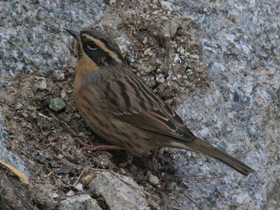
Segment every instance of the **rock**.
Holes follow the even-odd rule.
[[[148,179],[150,183],[154,185],[158,185],[159,184],[159,180],[158,177],[152,174],[149,174]]]
[[[160,2],[162,9],[172,11],[174,6],[173,5],[171,2],[167,1],[160,1]]]
[[[59,210],[102,210],[98,204],[97,203],[95,199],[91,198],[91,196],[84,194],[82,195],[78,195],[70,197],[65,200],[61,201]]]
[[[280,177],[278,177],[277,181],[272,190],[269,194],[268,198],[269,198],[266,204],[264,209],[269,210],[273,210],[280,209]]]
[[[5,92],[4,91],[0,91],[0,100],[9,101],[7,102],[12,102],[13,98],[12,100],[12,97]]]
[[[63,111],[66,107],[66,105],[64,101],[60,98],[54,98],[52,99],[51,99],[49,104],[49,108],[54,111],[57,112]]]
[[[95,178],[89,183],[90,190],[102,196],[105,200],[110,209],[115,210],[140,209],[149,209],[145,196],[145,195],[139,186],[132,178],[121,175],[116,175],[109,172],[97,172]]]
[[[62,99],[66,97],[67,94],[65,90],[63,90],[65,89],[61,90],[61,94],[60,95]]]
[[[61,81],[65,79],[65,75],[63,71],[61,70],[54,70],[53,75],[54,79],[60,81]]]
[[[21,103],[17,103],[15,107],[18,111],[19,110],[23,109],[23,105]]]
[[[18,180],[12,179],[7,177],[5,173],[3,173],[1,167],[0,169],[0,209],[3,210],[19,209],[24,210],[33,209],[35,208],[29,195],[28,187],[25,185],[24,187],[20,181]]]
[[[165,79],[163,74],[160,74],[156,76],[156,82],[160,83],[164,83],[165,81]]]
[[[73,187],[75,188],[75,189],[79,191],[83,191],[83,184],[79,183]]]
[[[44,207],[48,207],[50,209],[57,209],[57,205],[58,203],[57,198],[60,198],[58,193],[56,192],[57,190],[55,185],[49,184],[39,183],[41,184],[33,183],[31,192],[29,196],[30,197],[33,199],[34,203],[40,203],[40,205]]]
[[[60,196],[56,193],[53,193],[52,196],[53,199],[56,199]]]
[[[71,190],[67,192],[66,195],[67,197],[71,197],[75,195],[75,192],[72,190]]]
[[[34,84],[35,88],[40,89],[38,90],[43,90],[47,89],[47,85],[46,78],[42,77],[40,77],[36,76],[35,79]]]
[[[161,34],[162,32],[163,37],[170,37],[170,38],[174,37],[178,29],[179,28],[182,21],[178,15],[173,15],[175,16],[170,17],[170,20],[169,21],[165,21],[165,24],[163,24]]]

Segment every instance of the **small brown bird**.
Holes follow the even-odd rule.
[[[88,125],[95,133],[114,145],[117,145],[136,155],[143,156],[154,157],[158,148],[165,147],[171,147],[185,149],[205,154],[221,161],[246,176],[254,171],[250,167],[221,150],[194,135],[187,127],[183,121],[172,108],[171,108],[161,99],[153,93],[149,87],[144,84],[142,80],[135,75],[124,59],[118,47],[112,40],[96,30],[87,30],[79,32],[66,29],[75,39],[75,43],[74,52],[78,59],[77,70],[74,83],[74,92],[76,104],[81,115]]]

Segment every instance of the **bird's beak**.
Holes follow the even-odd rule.
[[[70,30],[65,28],[65,32],[66,31],[70,34],[76,39],[78,39],[79,35],[80,37],[80,32],[74,31],[75,30]]]

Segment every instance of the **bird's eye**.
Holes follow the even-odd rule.
[[[96,50],[99,48],[97,46],[94,42],[90,41],[91,42],[87,42],[86,45],[89,50]]]

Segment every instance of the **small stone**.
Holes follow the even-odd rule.
[[[133,173],[137,173],[137,167],[135,165],[131,165],[130,167],[130,171]]]
[[[23,106],[21,103],[17,103],[15,108],[17,109],[15,110],[20,110],[24,107]]]
[[[168,17],[164,16],[161,16],[161,20],[168,21]]]
[[[12,97],[5,92],[4,91],[0,91],[0,100],[4,100],[10,102],[13,100]]]
[[[89,185],[90,191],[94,191],[102,196],[110,209],[133,209],[146,210],[150,209],[147,203],[144,193],[137,183],[130,177],[125,176],[121,175],[116,175],[112,173],[108,172],[97,172],[94,178]]]
[[[181,63],[181,59],[179,54],[175,54],[174,61],[176,63]]]
[[[150,173],[148,178],[150,183],[154,185],[158,185],[159,184],[159,180],[158,177],[152,174],[151,175]]]
[[[173,4],[171,2],[167,1],[160,1],[160,2],[162,9],[171,11],[173,7]]]
[[[54,79],[58,81],[61,81],[65,79],[65,75],[63,71],[61,70],[54,70],[53,75]]]
[[[61,98],[65,98],[66,96],[66,91],[63,89],[61,92]]]
[[[77,118],[81,118],[80,114],[76,113],[73,115]]]
[[[125,168],[127,166],[128,162],[123,162],[119,164],[120,169],[121,168]]]
[[[77,135],[80,135],[78,136],[84,138],[86,136],[85,132],[81,132]]]
[[[66,107],[66,105],[64,101],[60,98],[54,98],[52,99],[51,99],[49,104],[49,108],[54,111],[57,112],[64,110]]]
[[[146,44],[148,42],[148,38],[146,36],[143,41],[143,44]]]
[[[67,197],[71,197],[75,195],[74,191],[71,190],[67,192],[66,195]]]
[[[67,198],[66,200],[61,201],[61,205],[59,209],[62,210],[81,210],[79,209],[88,210],[92,210],[90,209],[98,210],[102,210],[98,204],[97,205],[97,201],[90,196],[88,195],[78,195]]]
[[[60,159],[64,158],[64,155],[62,154],[58,154],[58,156]]]
[[[126,173],[125,169],[121,168],[120,169],[120,173],[124,175],[125,173],[126,175]]]
[[[183,47],[181,46],[178,50],[181,55],[184,54],[185,51]]]
[[[73,187],[75,188],[75,189],[79,191],[83,191],[83,184],[79,183]]]
[[[20,114],[25,118],[28,118],[28,114],[23,112],[23,113]]]
[[[35,77],[34,86],[38,89],[43,90],[47,89],[47,85],[46,78],[42,77],[37,77],[37,76]]]
[[[53,172],[56,174],[66,174],[73,173],[74,171],[74,170],[71,166],[61,165],[57,165],[54,169],[53,167]]]
[[[158,64],[162,64],[161,60],[158,58],[156,58],[155,62]]]
[[[227,117],[230,119],[234,119],[234,116],[232,112],[228,112],[230,113],[227,113]]]
[[[52,198],[56,199],[60,196],[56,193],[53,193],[52,196]]]
[[[147,48],[144,52],[144,55],[149,55],[151,51],[151,48]]]
[[[165,79],[163,74],[160,74],[156,76],[156,82],[160,83],[164,83],[165,81]]]

